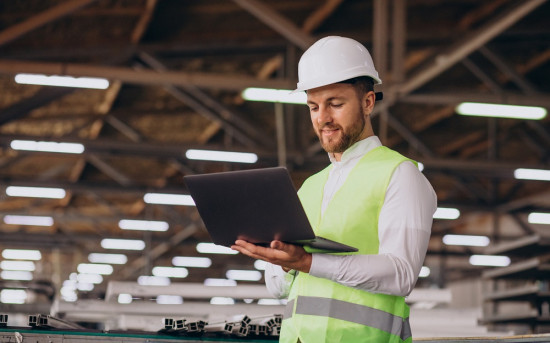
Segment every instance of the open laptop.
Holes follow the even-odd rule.
[[[301,245],[311,252],[355,252],[356,248],[323,238],[316,237],[301,204],[287,169],[282,167],[269,168],[195,175],[184,176],[184,179],[199,212],[214,243],[219,245],[230,246],[239,238],[255,244],[266,245],[275,240]]]

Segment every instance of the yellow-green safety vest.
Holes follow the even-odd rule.
[[[280,337],[280,342],[327,342],[413,342],[408,319],[409,309],[403,297],[369,292],[345,286],[327,279],[318,278],[305,273],[298,273],[292,284],[284,316]],[[346,181],[335,194],[322,216],[321,211],[324,186],[327,180],[331,166],[312,176],[305,181],[298,193],[309,220],[316,234],[358,248],[357,252],[350,254],[378,254],[379,249],[378,228],[378,220],[380,211],[384,202],[386,190],[394,171],[399,164],[409,159],[382,145],[365,154],[350,173]]]

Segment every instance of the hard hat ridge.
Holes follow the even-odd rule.
[[[375,84],[381,84],[382,82],[376,70],[371,56],[367,49],[360,43],[352,39],[338,36],[329,36],[321,39],[316,42],[303,53],[298,65],[298,82],[296,91],[303,91],[339,82],[359,76],[365,76],[370,77],[374,80]]]

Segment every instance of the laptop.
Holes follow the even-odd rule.
[[[201,217],[214,243],[219,245],[230,246],[238,239],[261,245],[268,245],[273,239],[304,246],[308,252],[356,252],[356,248],[320,237],[315,235],[299,199],[287,169],[283,167],[268,168],[184,176],[184,179]]]

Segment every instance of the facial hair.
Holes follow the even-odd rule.
[[[316,133],[324,150],[329,153],[342,153],[358,141],[365,127],[366,122],[363,109],[361,107],[360,112],[360,116],[352,124],[349,128],[345,129],[339,125],[325,124],[317,129]],[[330,137],[322,137],[321,130],[325,128],[334,129],[339,129],[340,133],[339,137],[334,138]]]

